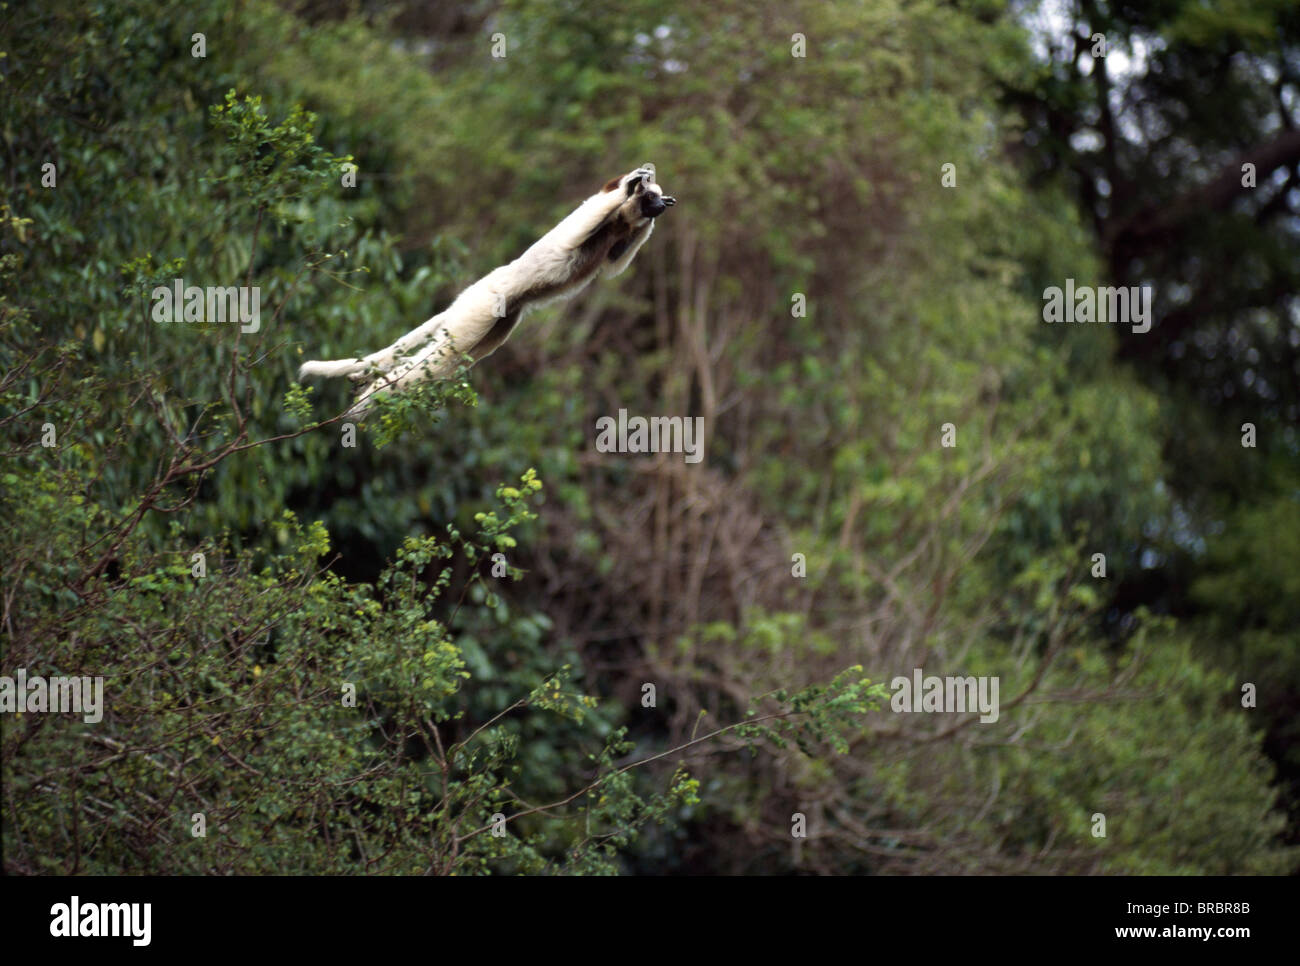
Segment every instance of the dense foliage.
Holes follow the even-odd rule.
[[[384,17],[315,4],[54,0],[4,9],[0,339],[0,673],[103,675],[105,719],[21,713],[1,719],[5,870],[93,872],[1283,872],[1294,865],[1273,770],[1297,753],[1281,722],[1298,678],[1296,579],[1280,543],[1299,535],[1294,402],[1254,407],[1261,448],[1241,448],[1238,409],[1217,413],[1190,373],[1114,327],[1043,325],[1041,292],[1066,278],[1181,278],[1170,262],[1152,269],[1091,216],[1084,180],[1097,177],[1061,120],[1095,84],[1043,59],[1021,18],[971,3],[596,4],[526,0]],[[530,318],[488,365],[390,403],[361,431],[344,421],[347,385],[297,386],[298,363],[376,349],[442,307],[469,279],[513,256],[610,176],[648,158],[678,202],[625,277]],[[619,411],[704,417],[706,460],[597,453],[594,420]],[[1000,678],[1000,718],[892,713],[886,683],[913,670]],[[259,288],[261,327],[154,321],[151,292],[174,281]],[[1247,323],[1294,345],[1294,287],[1269,265],[1290,299],[1265,320],[1221,278],[1222,338]],[[1177,443],[1193,432],[1238,489],[1220,501]],[[1170,58],[1227,42],[1171,12]],[[1293,45],[1290,13],[1246,4]],[[1155,178],[1134,149],[1114,152],[1133,180]],[[1212,154],[1213,139],[1189,129],[1184,152]],[[1211,257],[1183,227],[1184,260]],[[1242,707],[1244,683],[1258,686],[1261,707]],[[1113,34],[1162,27],[1116,19]]]

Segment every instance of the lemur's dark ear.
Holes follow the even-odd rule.
[[[602,189],[602,192],[608,192],[617,189],[621,181],[621,176],[616,176],[605,184]]]

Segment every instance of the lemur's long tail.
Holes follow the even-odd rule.
[[[354,358],[330,361],[307,361],[300,367],[298,375],[299,380],[312,377],[330,377],[355,375],[364,372],[365,365],[362,359]]]

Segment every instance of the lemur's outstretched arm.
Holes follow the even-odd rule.
[[[494,270],[462,292],[450,306],[386,348],[363,358],[304,363],[299,378],[312,375],[364,377],[379,374],[360,394],[349,414],[363,416],[370,395],[427,378],[443,378],[453,373],[460,355],[467,354],[475,362],[494,351],[508,336],[528,306],[577,293],[599,272],[609,278],[623,272],[652,232],[654,219],[676,201],[654,183],[654,166],[648,164],[611,181],[512,262]]]
[[[640,248],[653,232],[655,221],[652,219],[647,221],[645,225],[637,230],[629,240],[616,244],[610,253],[612,260],[604,270],[604,277],[613,278],[625,271]],[[626,246],[624,251],[620,254],[619,245]]]

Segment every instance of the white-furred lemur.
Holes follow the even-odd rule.
[[[527,308],[576,294],[600,273],[610,278],[623,272],[653,231],[655,219],[676,202],[655,182],[655,166],[649,163],[610,181],[516,259],[492,271],[463,291],[450,306],[384,349],[362,358],[305,362],[298,376],[345,376],[365,382],[347,416],[363,418],[373,396],[428,379],[442,379],[454,374],[464,355],[475,363],[495,351],[509,336]]]

